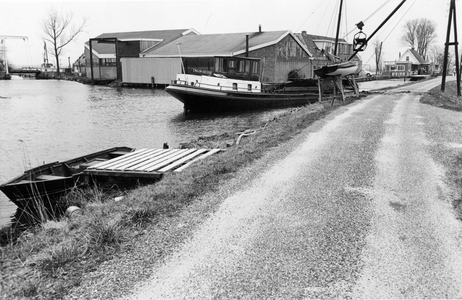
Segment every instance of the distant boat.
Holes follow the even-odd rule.
[[[116,147],[97,152],[69,160],[62,162],[55,162],[42,165],[26,171],[21,175],[7,182],[0,185],[0,189],[19,209],[27,211],[34,211],[38,203],[49,208],[53,206],[54,202],[60,197],[75,187],[82,185],[84,181],[81,177],[85,169],[94,164],[132,152],[135,148],[123,147]]]

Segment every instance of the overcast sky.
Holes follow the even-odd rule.
[[[186,0],[116,1],[107,0],[77,1],[47,1],[20,0],[10,1],[0,0],[0,35],[28,36],[28,42],[24,42],[20,39],[10,39],[6,41],[9,62],[19,66],[38,65],[43,62],[43,32],[41,25],[49,10],[53,8],[64,13],[73,13],[73,21],[77,24],[87,17],[85,32],[79,35],[76,40],[67,46],[61,60],[62,66],[67,66],[69,57],[72,64],[84,51],[83,43],[103,33],[173,29],[184,29],[193,28],[203,34],[250,32],[257,31],[260,23],[263,31],[290,30],[297,33],[303,31],[311,34],[324,35],[335,37],[339,0],[212,0],[206,1]],[[383,42],[384,60],[395,60],[406,48],[400,44],[399,39],[405,21],[422,17],[435,21],[437,25],[437,43],[443,48],[446,36],[450,0],[407,0],[402,7],[395,15],[373,38]],[[355,26],[360,20],[366,24],[363,30],[367,35],[371,34],[402,0],[343,0],[345,11],[342,15],[341,37],[353,30],[346,40],[352,42]],[[371,42],[368,49],[361,54],[364,64],[374,65],[373,47]],[[462,41],[462,19],[458,18],[458,41]],[[456,0],[458,16],[462,16],[461,0]]]

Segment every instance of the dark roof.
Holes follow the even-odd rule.
[[[234,56],[245,53],[246,49],[246,35],[249,35],[249,51],[254,50],[275,44],[290,34],[300,46],[311,56],[311,54],[301,42],[289,31],[265,31],[263,32],[233,33],[218,34],[192,35],[184,36],[166,45],[145,53],[144,56],[149,57],[157,57],[168,56],[172,57],[179,56],[179,51],[181,51],[181,56]]]
[[[144,39],[149,40],[161,40],[156,47],[167,44],[176,39],[184,35],[189,33],[198,34],[194,29],[178,29],[174,30],[162,30],[146,31],[126,32],[104,33],[95,38],[116,38],[120,40],[140,40]],[[91,48],[99,54],[114,54],[115,52],[113,44],[98,43],[94,42]],[[88,47],[88,41],[84,44]]]
[[[409,49],[409,50],[414,56],[418,61],[421,64],[425,64],[427,63],[423,57],[413,48]]]

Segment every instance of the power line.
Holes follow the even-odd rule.
[[[323,3],[323,1],[321,1],[319,5],[316,8],[304,21],[299,27],[296,31],[298,32],[301,28],[308,20],[317,10]]]
[[[392,0],[386,0],[383,4],[370,15],[362,22],[366,23],[367,21],[368,20],[380,10],[387,4]],[[357,29],[356,28],[355,26],[353,29],[346,34],[343,38],[347,37],[350,34]]]

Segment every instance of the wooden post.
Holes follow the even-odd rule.
[[[461,97],[460,76],[461,76],[460,71],[458,52],[457,28],[455,3],[455,0],[451,0],[450,5],[449,17],[448,18],[448,23],[446,39],[444,55],[443,70],[442,80],[441,87],[441,91],[445,92],[445,86],[447,71],[448,56],[449,50],[449,46],[451,45],[455,46],[456,73],[457,87],[457,95]],[[452,17],[454,17],[454,42],[449,42],[451,27]]]
[[[122,81],[121,66],[119,51],[119,42],[118,38],[115,38],[115,47],[116,65],[116,76],[117,80],[121,82]]]
[[[335,76],[334,80],[335,84],[338,88],[340,91],[342,99],[342,101],[345,101],[345,98],[343,88],[341,76]]]
[[[92,84],[94,83],[94,79],[93,64],[92,46],[92,44],[93,38],[89,40],[90,56],[90,62],[91,76],[91,80]]]
[[[322,79],[320,78],[318,78],[318,88],[319,98],[319,102],[322,102]]]
[[[351,79],[348,75],[346,78],[347,78],[351,85],[352,83],[354,90],[356,96],[359,96],[359,90],[355,80],[355,77],[353,76],[351,76]]]

